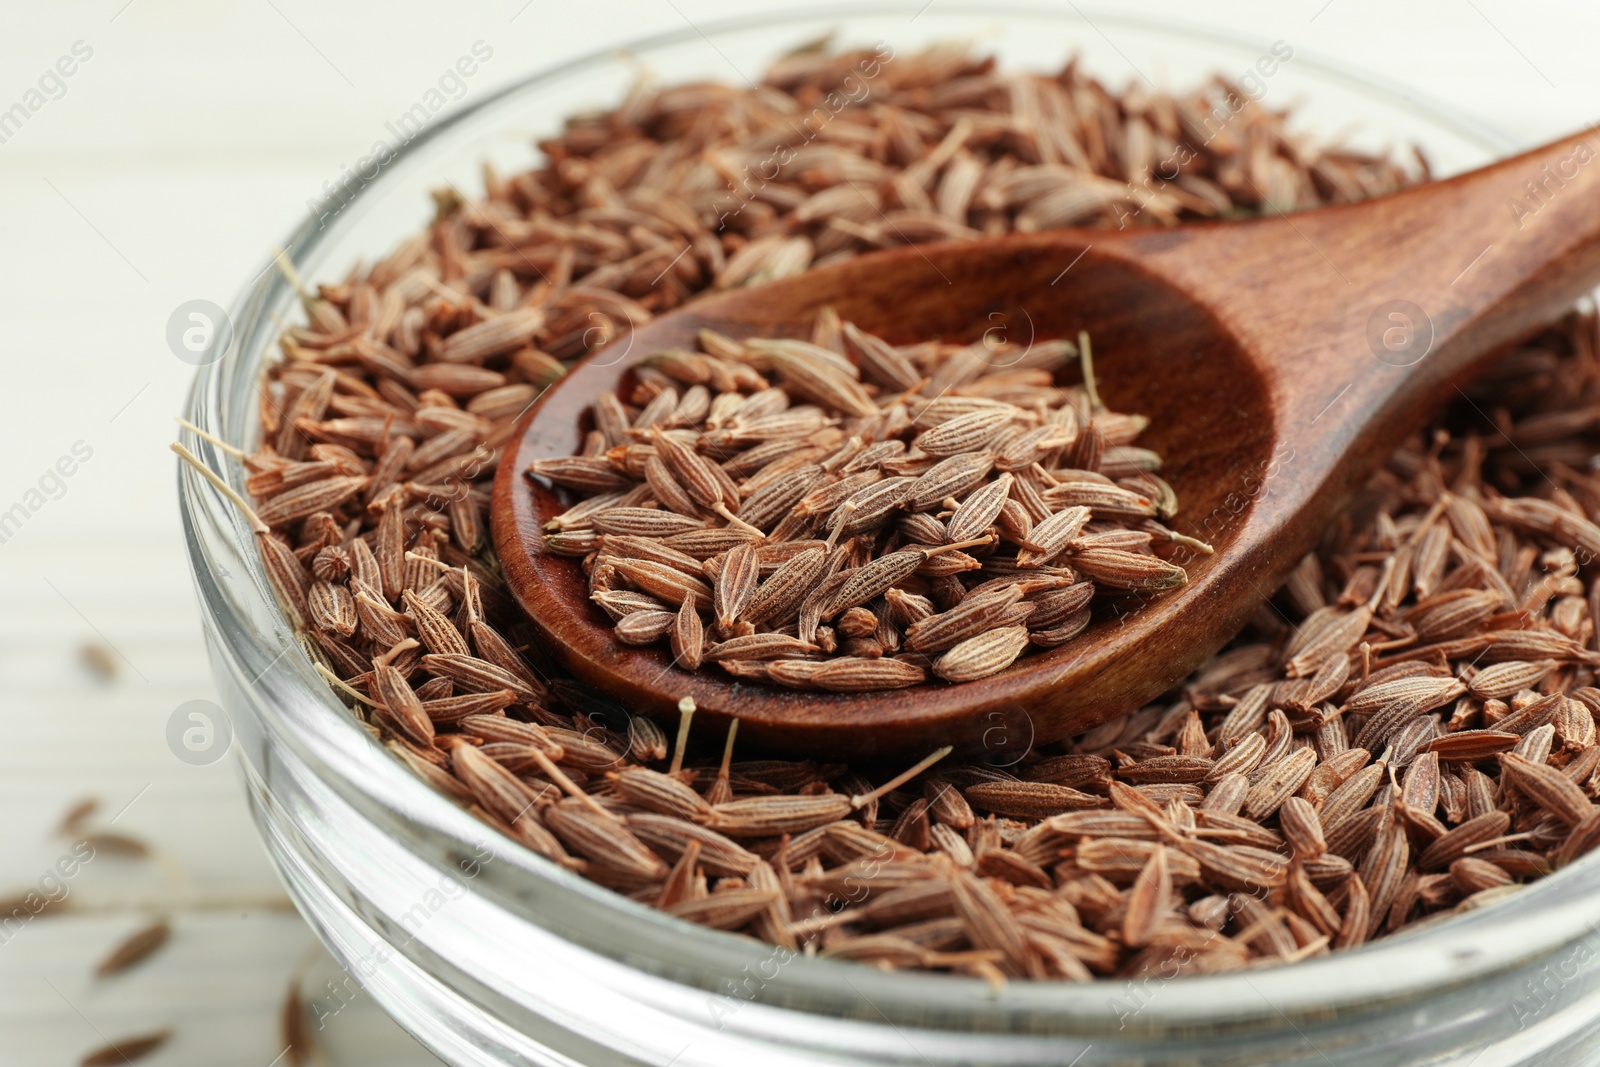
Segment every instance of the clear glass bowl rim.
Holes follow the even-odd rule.
[[[220,495],[191,471],[179,467],[179,488],[186,540],[203,610],[226,640],[221,653],[262,692],[273,710],[261,727],[320,773],[323,783],[361,811],[436,840],[454,841],[465,851],[482,836],[482,824],[428,787],[374,746],[301,655],[284,655],[295,646],[285,625],[261,633],[254,621],[263,609],[277,615],[246,524]],[[1219,1024],[1235,1004],[1238,1024],[1397,1004],[1547,955],[1587,932],[1597,910],[1582,899],[1600,892],[1600,859],[1592,858],[1521,890],[1513,899],[1396,938],[1269,972],[1274,998],[1270,1009],[1245,1010],[1259,998],[1247,975],[1184,978],[1170,983],[1143,1022],[1148,1025]],[[855,979],[866,985],[886,1019],[925,1018],[930,1007],[961,1029],[1006,1016],[1044,1013],[1087,1025],[1106,1016],[1106,1000],[1121,984],[1012,983],[999,992],[974,979],[912,973],[886,973],[823,959],[795,959],[757,1001],[792,1002],[792,993],[824,1004]],[[638,959],[641,946],[672,946],[672,960],[647,969],[705,989],[769,957],[770,947],[669,918],[509,845],[511,865],[592,918],[592,927],[572,936],[610,959]],[[561,63],[517,81],[435,123],[398,152],[393,168],[424,158],[433,143],[507,99],[593,67],[614,63],[619,51],[646,57],[652,49],[752,28],[916,11],[916,3],[796,9],[720,21],[651,37]],[[237,341],[224,360],[198,370],[186,415],[202,429],[244,446],[250,439],[232,431],[253,427],[253,414],[227,409],[230,374],[242,360],[252,376],[276,329],[265,313],[289,292],[289,282],[271,268],[258,275],[230,308]],[[1504,151],[1514,140],[1380,77],[1351,72],[1296,49],[1297,63],[1483,146],[1485,153]],[[1086,13],[1073,9],[1087,23],[1247,47],[1260,43],[1242,36],[1091,9]],[[220,531],[228,531],[250,568],[251,583],[220,584],[209,563]],[[1026,5],[940,4],[941,12],[997,19],[1013,16],[1070,18],[1063,12]],[[284,254],[298,266],[338,230],[338,218],[323,232],[311,219],[285,243]],[[241,468],[213,444],[186,432],[186,443],[242,492]],[[350,193],[353,198],[381,195],[387,174]],[[539,924],[540,915],[524,911],[523,919]]]

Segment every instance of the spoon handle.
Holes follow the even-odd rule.
[[[1272,460],[1250,492],[1250,507],[1239,531],[1239,557],[1263,584],[1279,580],[1393,449],[1441,402],[1466,397],[1463,386],[1505,348],[1558,319],[1600,282],[1600,139],[1591,129],[1484,168],[1368,202],[1250,222],[1121,235],[1103,245],[1104,253],[1129,259],[1205,307],[1247,350],[1270,400]]]
[[[1125,251],[1195,295],[1249,346],[1273,356],[1267,367],[1276,408],[1286,425],[1317,423],[1319,434],[1337,437],[1336,455],[1375,426],[1410,428],[1428,407],[1491,355],[1557,319],[1600,280],[1600,132],[1591,129],[1475,171],[1369,202],[1242,224],[1193,228],[1177,242],[1160,233],[1139,233],[1120,243]]]

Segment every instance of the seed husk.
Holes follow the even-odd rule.
[[[421,657],[421,664],[424,669],[436,675],[450,678],[455,685],[470,692],[492,692],[504,689],[513,691],[522,703],[535,704],[539,699],[539,694],[531,688],[516,674],[485,660],[470,656],[431,653]]]
[[[706,521],[695,517],[652,508],[619,506],[610,508],[593,516],[589,522],[600,533],[660,538],[702,529]]]
[[[1091,517],[1090,509],[1080,506],[1073,506],[1050,514],[1045,518],[1035,523],[1023,543],[1018,558],[1023,565],[1036,566],[1047,562],[1066,549],[1069,543],[1078,536]]]
[[[996,519],[1008,499],[1011,485],[1014,479],[1010,473],[1003,473],[994,481],[987,484],[967,497],[956,510],[946,524],[945,539],[953,542],[971,540],[981,536]]]
[[[788,635],[779,633],[758,633],[731,638],[708,648],[704,656],[705,662],[738,662],[793,658],[819,651],[818,646],[806,643]]]
[[[173,1031],[168,1027],[153,1032],[119,1039],[102,1048],[87,1054],[80,1060],[80,1067],[112,1067],[127,1063],[133,1063],[146,1058],[160,1049],[170,1040]]]
[[[667,602],[681,604],[687,597],[698,611],[712,607],[713,591],[706,582],[667,565],[646,560],[632,559],[613,559],[610,563],[620,575],[638,586],[642,590]]]
[[[307,597],[309,620],[313,625],[344,637],[349,637],[354,633],[359,623],[355,602],[347,586],[324,581],[317,581],[312,585]]]
[[[541,794],[531,789],[504,767],[472,745],[458,745],[453,751],[451,763],[456,774],[471,790],[480,804],[491,813],[512,824],[531,810],[541,798]]]
[[[804,550],[784,562],[754,593],[742,617],[755,625],[783,617],[800,605],[822,575],[828,559],[828,552],[821,547]]]
[[[614,623],[614,632],[618,639],[629,645],[651,645],[674,631],[679,613],[663,610],[641,610],[630,614]]]
[[[1499,758],[1503,773],[1516,788],[1531,801],[1566,824],[1574,824],[1586,817],[1593,806],[1588,797],[1576,783],[1556,769],[1513,753],[1504,753]]]
[[[608,815],[602,816],[565,802],[546,808],[544,819],[548,827],[569,850],[622,875],[649,882],[663,880],[669,872],[667,865],[629,830],[620,819]]]
[[[747,888],[729,890],[702,898],[684,901],[669,908],[668,914],[715,929],[738,929],[772,906],[780,898],[778,890]]]
[[[1187,575],[1183,568],[1154,556],[1122,551],[1114,548],[1087,547],[1069,551],[1069,560],[1073,567],[1101,586],[1117,589],[1155,592],[1167,590],[1186,584]]]
[[[928,672],[916,663],[896,659],[841,657],[821,664],[809,677],[809,684],[818,688],[841,692],[863,692],[881,689],[898,689],[918,684],[926,680]]]
[[[1129,894],[1123,924],[1123,942],[1134,947],[1142,947],[1149,944],[1155,936],[1157,925],[1172,893],[1172,880],[1168,869],[1166,849],[1158,843],[1153,851],[1149,860],[1141,870]]]
[[[1029,644],[1029,631],[1024,625],[1000,627],[960,642],[934,662],[933,671],[947,681],[956,682],[970,681],[990,676],[1010,666]]]
[[[707,827],[736,838],[769,837],[784,833],[795,834],[833,822],[846,816],[850,810],[850,798],[842,795],[831,794],[819,796],[758,796],[715,805],[703,824]]]
[[[914,511],[934,506],[944,499],[964,493],[985,479],[994,466],[995,456],[992,452],[978,451],[948,456],[922,472],[904,501],[904,507]]]
[[[970,412],[941,423],[921,433],[913,440],[912,445],[927,454],[944,457],[977,451],[985,446],[1020,412],[1008,405],[1004,407]]]
[[[1063,811],[1104,806],[1102,798],[1065,786],[1039,782],[999,781],[972,785],[963,791],[964,798],[978,808],[1000,815],[1024,818],[1047,818]]]
[[[625,819],[627,827],[654,851],[665,857],[678,857],[690,846],[698,846],[700,859],[706,871],[717,875],[744,876],[755,868],[760,858],[723,834],[675,815],[652,813],[629,813]]]
[[[704,628],[692,597],[686,596],[679,610],[674,617],[673,626],[669,634],[675,663],[682,669],[692,671],[699,667],[703,659],[705,644]]]
[[[435,734],[434,727],[420,700],[403,675],[390,664],[378,664],[373,674],[375,694],[383,709],[400,731],[417,744],[426,747],[432,746]]]
[[[171,926],[164,918],[148,925],[131,935],[102,959],[95,969],[96,976],[103,978],[131,969],[158,951],[170,939]]]

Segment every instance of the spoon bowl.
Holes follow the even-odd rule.
[[[766,285],[703,296],[600,347],[550,388],[526,415],[499,468],[493,499],[493,536],[511,590],[553,654],[575,674],[638,712],[669,715],[686,695],[713,721],[741,720],[741,740],[792,753],[863,757],[952,745],[1002,764],[1019,759],[1029,745],[1083,731],[1161,695],[1229,640],[1314,544],[1326,524],[1403,437],[1500,351],[1562,314],[1600,275],[1600,168],[1578,169],[1531,220],[1502,206],[1522,178],[1592,150],[1589,132],[1482,170],[1358,205],[1248,221],[1151,230],[1067,230],[881,251]],[[542,526],[572,501],[524,473],[533,460],[576,454],[594,398],[625,384],[630,367],[668,347],[693,347],[702,327],[739,338],[805,336],[818,311],[830,305],[845,319],[894,343],[1004,339],[1018,345],[1090,332],[1099,390],[1111,408],[1151,418],[1139,442],[1159,453],[1180,505],[1171,528],[1212,544],[1214,555],[1179,548],[1189,583],[1163,595],[1100,600],[1088,631],[1055,650],[1032,650],[999,675],[961,685],[936,681],[901,690],[848,694],[794,691],[676,667],[666,649],[623,645],[589,595],[579,562],[542,551]]]

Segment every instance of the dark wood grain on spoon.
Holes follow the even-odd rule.
[[[552,652],[577,675],[641,712],[669,713],[690,694],[711,724],[742,719],[740,741],[824,756],[864,756],[954,744],[970,750],[1063,738],[1136,708],[1169,689],[1236,633],[1401,439],[1505,348],[1558,318],[1600,281],[1600,174],[1592,131],[1471,173],[1362,204],[1243,222],[1128,231],[1058,231],[878,252],[771,284],[705,296],[598,349],[546,392],[529,414],[495,481],[492,530],[507,581]],[[1175,529],[1213,543],[1216,555],[1183,557],[1190,583],[1158,598],[1106,603],[1087,633],[1057,650],[1029,653],[1000,675],[960,686],[935,681],[906,690],[860,694],[804,692],[737,682],[713,669],[685,673],[665,649],[624,646],[594,604],[577,561],[542,552],[542,525],[571,502],[523,475],[531,460],[576,453],[587,408],[600,392],[618,387],[629,367],[666,347],[692,347],[702,326],[733,336],[803,336],[823,306],[897,344],[937,338],[966,341],[998,328],[1014,344],[1091,332],[1101,393],[1112,410],[1140,412],[1152,420],[1140,443],[1159,452],[1181,506]],[[1544,187],[1537,211],[1527,212],[1527,181]]]

